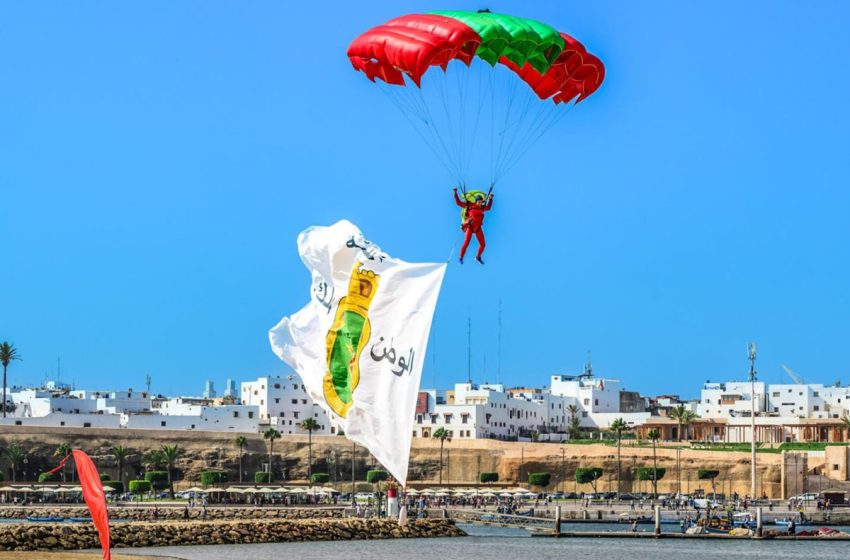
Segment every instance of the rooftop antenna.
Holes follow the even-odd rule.
[[[468,312],[468,372],[468,384],[472,385],[471,370],[471,312]]]
[[[584,369],[583,376],[588,377],[593,377],[592,365],[591,358],[591,352],[589,349],[586,354],[586,360],[584,365]]]
[[[755,406],[756,397],[754,385],[757,374],[755,367],[757,352],[756,342],[749,342],[747,346],[748,354],[748,359],[750,363],[749,374],[749,380],[751,384],[751,493],[750,495],[753,500],[757,499],[756,490],[756,443],[755,418],[756,411]]]
[[[147,390],[148,395],[150,396],[150,391],[151,383],[152,379],[150,374],[146,374],[145,378],[145,382]]]

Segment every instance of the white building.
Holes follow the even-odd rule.
[[[313,402],[307,393],[299,376],[290,373],[290,375],[261,377],[254,381],[245,382],[241,384],[240,400],[243,405],[252,405],[258,407],[260,422],[274,427],[284,434],[301,434],[306,433],[299,427],[304,419],[312,417],[317,421],[319,428],[314,430],[313,434],[335,434],[337,430],[323,408]]]
[[[765,412],[766,391],[764,382],[758,381],[754,383],[755,395],[749,381],[718,383],[707,382],[703,385],[697,412],[701,418],[721,418],[750,417],[754,403],[757,416]]]

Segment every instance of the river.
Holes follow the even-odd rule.
[[[645,560],[649,558],[686,558],[690,560],[716,560],[719,556],[741,560],[798,560],[803,557],[815,557],[819,560],[845,560],[847,556],[847,542],[777,541],[674,539],[569,539],[531,538],[525,531],[483,527],[462,526],[471,536],[467,538],[367,541],[344,541],[293,543],[118,549],[120,553],[177,558],[188,560],[277,560],[284,558],[319,560],[338,560],[346,558],[366,558],[370,560],[528,560]]]

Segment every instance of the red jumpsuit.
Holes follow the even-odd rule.
[[[480,205],[476,203],[462,201],[456,191],[454,194],[455,201],[458,206],[466,209],[466,219],[462,225],[462,229],[465,233],[464,242],[460,251],[460,260],[463,261],[464,257],[472,238],[473,233],[475,235],[479,245],[476,258],[480,261],[481,257],[486,246],[485,237],[482,230],[485,212],[489,211],[492,206],[492,198],[489,199],[485,205]]]

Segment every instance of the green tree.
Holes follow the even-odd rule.
[[[319,425],[317,421],[313,418],[305,418],[300,425],[300,429],[308,431],[308,474],[307,478],[310,479],[312,475],[312,434],[313,430],[318,429]]]
[[[499,476],[497,472],[483,472],[479,474],[479,482],[483,484],[497,482],[499,481]]]
[[[26,451],[20,445],[14,444],[5,449],[5,454],[11,465],[12,471],[12,482],[17,482],[16,477],[21,464],[27,456]]]
[[[173,470],[178,459],[182,455],[182,451],[178,445],[169,446],[164,444],[162,447],[162,454],[167,471],[169,491],[170,496],[173,500],[174,495],[173,478]]]
[[[384,470],[368,470],[366,480],[368,483],[372,483],[376,484],[388,480],[389,476],[388,472]]]
[[[222,470],[208,470],[200,473],[200,481],[203,486],[210,486],[212,485],[226,483],[228,478],[226,472]]]
[[[2,415],[5,419],[7,415],[7,371],[9,364],[13,361],[22,359],[13,345],[5,341],[0,344],[0,363],[2,363],[3,369],[3,382],[2,399]]]
[[[549,485],[551,480],[551,474],[547,472],[540,472],[538,473],[530,473],[528,476],[528,481],[529,485],[536,486],[545,487]]]
[[[123,468],[128,454],[128,450],[122,445],[112,446],[111,451],[116,460],[118,468],[118,480],[123,486],[124,476]]]
[[[611,423],[610,430],[614,432],[616,436],[617,444],[617,497],[619,497],[621,490],[621,444],[622,434],[630,429],[626,422],[621,418],[617,418]]]
[[[581,437],[579,411],[579,407],[574,404],[570,404],[567,408],[569,413],[568,426],[569,439],[580,439]]]
[[[53,456],[62,460],[68,457],[72,452],[72,447],[67,443],[61,443],[56,449],[53,454]],[[66,473],[67,461],[62,466],[61,472],[62,482],[66,482]]]
[[[281,436],[280,432],[274,428],[270,428],[265,431],[263,435],[264,439],[268,440],[269,444],[269,464],[268,468],[269,478],[269,482],[272,478],[273,468],[273,449],[274,441],[280,438]]]
[[[596,467],[578,467],[575,472],[576,482],[580,484],[590,484],[595,494],[597,491],[596,482],[603,474],[603,469]]]
[[[152,486],[150,482],[146,480],[130,480],[129,483],[129,493],[140,495],[150,492]]]
[[[660,432],[656,429],[651,429],[648,433],[648,438],[652,441],[653,451],[653,476],[657,473],[658,469],[657,464],[657,459],[656,448],[657,442],[660,438]],[[653,498],[657,499],[658,495],[657,484],[657,479],[653,477]]]
[[[716,496],[715,480],[720,473],[720,470],[699,469],[697,473],[697,478],[700,480],[708,480],[711,482],[713,495]]]
[[[148,470],[156,470],[165,465],[165,461],[161,450],[154,449],[143,454],[141,461],[142,465]]]
[[[439,484],[442,485],[443,456],[444,446],[446,440],[451,441],[451,438],[449,437],[449,433],[445,428],[441,427],[433,432],[432,437],[440,440],[440,453],[439,476]]]
[[[330,475],[327,473],[320,473],[312,473],[310,477],[310,485],[319,485],[328,483],[330,480]]]
[[[698,417],[695,413],[684,406],[681,404],[671,409],[667,416],[677,421],[679,441],[683,441],[685,439],[684,435],[687,430],[690,423]]]
[[[235,438],[235,443],[239,449],[239,482],[242,483],[243,481],[243,451],[248,442],[247,437],[240,435]]]

